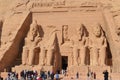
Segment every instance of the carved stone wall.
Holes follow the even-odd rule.
[[[18,28],[16,29],[18,29],[16,33],[12,34],[11,34],[13,38],[11,42],[10,39],[11,41],[10,37],[9,40],[7,34],[6,33],[3,37],[3,33],[5,33],[5,31],[2,31],[2,44],[0,50],[1,50],[0,55],[1,56],[0,59],[0,67],[1,69],[0,70],[4,71],[2,70],[5,68],[9,68],[14,65],[14,62],[18,55],[18,54],[22,54],[20,53],[21,51],[19,50],[23,47],[21,46],[23,43],[23,39],[24,39],[26,35],[28,30],[29,30],[29,27],[28,27],[31,22],[31,14],[30,13],[26,13],[26,16],[22,19],[24,19],[22,23],[23,24],[17,25],[13,25],[15,26],[14,29]],[[7,27],[11,25],[6,25],[5,27],[3,24],[4,28],[3,30]],[[6,43],[4,45],[3,41],[4,42]],[[8,42],[5,41],[7,41],[8,39]],[[7,35],[7,39],[6,38]],[[11,22],[12,24],[12,21]],[[3,40],[4,38],[4,41]]]
[[[31,62],[30,60],[29,65],[53,66],[61,67],[62,61],[61,63],[62,56],[67,56],[68,58],[68,67],[70,66],[77,65],[75,66],[84,65],[95,65],[103,66],[108,65],[112,66],[113,73],[114,72],[120,72],[120,64],[117,64],[120,62],[119,57],[119,48],[120,46],[118,46],[119,42],[119,11],[113,10],[113,3],[112,5],[110,1],[104,3],[101,1],[96,1],[94,0],[94,2],[85,0],[86,1],[68,0],[57,0],[53,1],[49,0],[44,1],[38,0],[25,0],[27,1],[22,1],[18,2],[11,8],[9,16],[5,16],[3,23],[3,26],[0,25],[0,29],[2,29],[1,33],[0,34],[1,41],[0,56],[0,67],[2,71],[4,67],[5,67],[13,65],[14,61],[17,57],[19,54],[25,57],[23,52],[28,53],[27,57],[28,56],[31,56]],[[38,22],[34,24],[33,25],[34,28],[31,31],[30,25],[35,20]],[[30,12],[30,14],[24,14],[25,9],[26,10]],[[99,25],[95,31],[94,33],[94,28]],[[81,24],[85,29],[80,28]],[[37,54],[37,61],[35,58]],[[42,59],[44,56],[45,60]],[[52,58],[55,59],[53,62]],[[22,59],[24,65],[24,58],[23,60]],[[101,60],[101,57],[105,57],[103,58]],[[39,28],[37,27],[41,27],[41,29]],[[15,51],[12,50],[15,49]],[[80,47],[85,47],[83,48]],[[104,54],[101,53],[103,52]],[[82,58],[80,57],[83,56]],[[6,59],[9,58],[8,60]],[[74,62],[76,61],[77,63]]]

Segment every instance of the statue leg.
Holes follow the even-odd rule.
[[[92,67],[93,63],[93,49],[90,49],[90,64]]]
[[[78,65],[78,55],[79,53],[77,48],[73,48],[73,55],[74,65]]]
[[[93,48],[93,66],[99,65],[98,64],[98,49],[97,48]]]
[[[85,61],[86,49],[87,48],[83,47],[80,49],[80,53],[81,65],[85,65]]]
[[[28,54],[29,52],[27,48],[25,47],[23,48],[22,59],[22,64],[25,65],[26,65],[27,61]]]
[[[32,65],[33,65],[34,55],[34,48],[30,50],[29,55],[29,63],[27,64]]]
[[[41,48],[41,51],[39,55],[39,65],[42,66],[46,63],[44,62],[45,58],[45,49]]]
[[[47,58],[47,65],[50,65],[48,66],[52,65],[53,56],[54,52],[53,54],[53,49],[48,49]]]
[[[102,47],[100,51],[99,57],[99,61],[101,66],[105,66],[105,62],[106,54],[106,47]]]

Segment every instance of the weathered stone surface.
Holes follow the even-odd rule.
[[[114,72],[120,72],[120,52],[119,48],[120,40],[119,35],[120,37],[120,26],[119,17],[120,19],[119,12],[120,7],[117,0],[113,1],[114,0],[105,0],[107,1],[102,0],[98,1],[94,0],[42,0],[14,0],[9,7],[2,6],[4,5],[2,4],[10,5],[6,3],[10,1],[9,0],[5,0],[5,2],[1,0],[0,3],[0,10],[1,8],[0,15],[0,70],[3,71],[5,67],[6,68],[11,68],[16,65],[18,59],[19,67],[15,67],[16,71],[17,69],[18,68],[22,66],[29,66],[27,67],[36,66],[40,66],[46,68],[45,70],[52,70],[56,71],[58,69],[69,69],[74,70],[73,66],[77,67],[78,69],[82,67],[80,66],[85,66],[84,69],[88,66],[92,67],[97,65],[96,72],[100,72],[97,69],[101,68],[110,70],[109,68],[111,67],[111,71]],[[51,68],[48,68],[49,65]]]

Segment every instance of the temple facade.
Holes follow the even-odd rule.
[[[85,2],[77,1],[72,3],[72,0],[61,0],[49,1],[45,2],[40,0],[28,0],[28,1],[17,4],[12,8],[11,13],[8,17],[3,20],[1,18],[0,24],[1,28],[0,39],[1,46],[0,47],[0,70],[3,71],[6,69],[19,70],[25,68],[23,69],[51,70],[55,70],[53,71],[64,69],[73,71],[75,68],[76,72],[80,68],[82,69],[90,67],[91,68],[95,71],[95,69],[99,71],[103,70],[102,71],[107,69],[109,71],[116,72],[120,72],[120,61],[119,56],[120,58],[119,41],[120,41],[119,36],[119,26],[115,25],[118,23],[115,23],[116,17],[106,8],[111,6],[104,6],[97,2]]]

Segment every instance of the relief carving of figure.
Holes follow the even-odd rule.
[[[87,46],[88,40],[87,40],[85,27],[82,23],[77,29],[77,34],[73,36],[75,37],[72,37],[71,42],[72,40],[72,43],[73,47],[72,45],[73,48],[73,61],[74,65],[85,65],[85,59]]]
[[[67,41],[69,41],[68,36],[68,25],[63,25],[62,28],[63,42],[64,43]]]
[[[22,64],[24,65],[29,64],[27,65],[32,65],[33,63],[34,57],[37,50],[39,53],[39,45],[38,47],[39,42],[43,39],[40,37],[40,33],[39,35],[40,31],[38,24],[37,26],[37,21],[33,21],[33,22],[30,27],[30,31],[28,33],[27,37],[25,39],[25,46],[23,47],[22,60]]]
[[[104,66],[105,65],[106,51],[107,44],[106,39],[104,35],[103,31],[100,25],[98,24],[95,26],[94,27],[93,36],[91,40],[90,41],[90,45],[92,52],[91,56],[92,54],[92,62],[90,62],[91,64],[95,66],[96,65]]]

